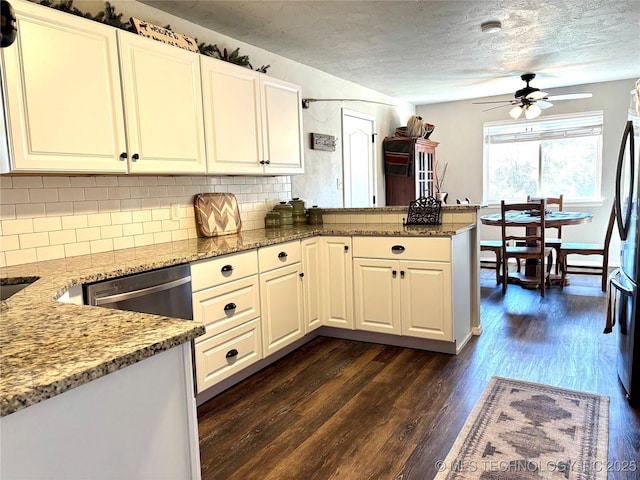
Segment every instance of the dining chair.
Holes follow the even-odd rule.
[[[519,276],[520,280],[524,283],[539,285],[541,297],[545,296],[545,287],[549,285],[549,270],[546,263],[553,249],[545,245],[545,213],[546,203],[545,199],[541,199],[537,202],[517,203],[506,203],[502,199],[501,204],[501,217],[500,221],[502,237],[502,293],[506,293],[509,280],[508,262],[509,258],[537,261],[539,265],[537,269],[538,274],[536,278]],[[523,214],[530,215],[532,219],[527,226],[525,233],[521,233],[522,224],[509,221],[509,214]],[[517,230],[512,229],[519,226]]]
[[[501,240],[480,240],[480,251],[490,251],[494,253],[496,257],[495,266],[496,284],[500,284],[501,280],[501,274],[500,272],[502,264],[502,248],[503,244]]]
[[[559,259],[561,274],[561,290],[564,286],[567,273],[574,274],[580,274],[601,275],[601,287],[602,291],[606,291],[608,275],[609,247],[615,222],[615,207],[612,206],[609,217],[604,239],[604,243],[600,244],[576,243],[562,242],[559,251]],[[597,266],[573,265],[568,264],[568,255],[602,255],[602,264]]]
[[[551,237],[545,234],[545,242],[546,246],[552,247],[555,253],[555,275],[559,274],[560,263],[559,260],[559,254],[560,246],[562,242],[561,238],[562,234],[562,229],[561,225],[556,227],[548,227],[547,230],[555,229],[556,233],[555,237]],[[563,211],[563,194],[561,194],[557,197],[546,197],[546,204],[548,208],[551,205],[557,206],[557,211]],[[529,195],[527,198],[527,203],[538,199]]]

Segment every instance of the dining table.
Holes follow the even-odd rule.
[[[593,213],[587,212],[565,211],[558,211],[554,210],[545,212],[545,228],[561,227],[573,225],[578,225],[591,222],[593,218]],[[507,213],[505,220],[509,223],[509,227],[516,227],[521,226],[527,229],[527,234],[535,234],[539,224],[539,219],[534,215],[524,212]],[[526,284],[526,278],[538,278],[539,261],[535,259],[527,259],[525,263],[524,277],[517,277],[513,278],[509,275],[509,281],[513,280],[515,283]],[[501,213],[484,214],[480,218],[481,224],[500,227],[502,223]],[[559,280],[560,276],[552,276],[551,280],[554,284]]]

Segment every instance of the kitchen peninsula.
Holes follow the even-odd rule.
[[[2,303],[1,368],[3,452],[2,474],[29,466],[35,474],[55,468],[66,478],[80,478],[83,472],[105,469],[105,476],[122,474],[121,464],[137,471],[136,478],[149,478],[158,473],[149,466],[165,456],[193,475],[198,468],[197,433],[193,381],[188,372],[191,367],[190,342],[206,332],[201,323],[54,301],[69,296],[72,302],[82,284],[177,264],[201,262],[218,257],[304,241],[339,237],[353,241],[354,295],[358,295],[357,265],[388,265],[376,248],[391,239],[390,246],[406,244],[405,254],[430,257],[429,263],[446,267],[451,314],[454,324],[450,340],[442,341],[391,332],[387,335],[367,326],[366,314],[362,324],[367,331],[361,331],[357,318],[353,328],[339,328],[320,323],[312,330],[305,327],[303,335],[273,356],[282,355],[318,335],[332,335],[376,341],[407,341],[409,346],[457,353],[473,333],[480,334],[476,205],[444,207],[442,225],[403,227],[404,208],[358,209],[333,209],[325,211],[324,224],[283,229],[249,231],[222,237],[202,238],[5,268],[0,269],[0,280],[4,285],[20,279],[38,280]],[[173,434],[184,438],[184,452],[167,452],[166,445],[148,444],[166,422],[146,423],[142,430],[135,424],[147,408],[158,414],[166,405],[163,395],[171,396]],[[78,423],[64,428],[75,433],[76,447],[62,446],[60,424],[50,420],[49,407],[69,412],[61,418]],[[132,436],[148,447],[147,451],[138,450],[139,458],[129,460],[126,453]],[[437,248],[423,251],[411,243],[417,240],[437,240]],[[411,258],[393,261],[404,271],[423,260]],[[246,371],[271,361],[266,354]],[[221,389],[238,378],[231,376],[216,386]],[[115,422],[120,415],[129,425]],[[354,310],[358,312],[358,299],[353,299]],[[172,385],[167,378],[181,378]],[[23,448],[22,457],[12,455]],[[308,270],[303,281],[313,276]],[[174,373],[161,376],[164,369]],[[4,447],[15,446],[11,453]],[[44,455],[53,446],[52,453]]]

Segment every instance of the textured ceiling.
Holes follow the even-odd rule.
[[[475,98],[510,93],[525,86],[518,76],[526,72],[535,72],[538,76],[531,84],[546,91],[556,87],[640,77],[640,0],[540,0],[346,1],[241,1],[141,0],[147,4],[210,29],[391,96],[418,104]],[[491,34],[481,32],[480,23],[490,20],[500,20],[503,27],[501,31]]]

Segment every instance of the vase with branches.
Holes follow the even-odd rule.
[[[444,166],[440,172],[436,168],[435,176],[435,180],[434,185],[436,190],[435,195],[436,199],[440,201],[443,205],[446,201],[446,198],[448,194],[442,191],[443,186],[448,167],[448,161]]]

